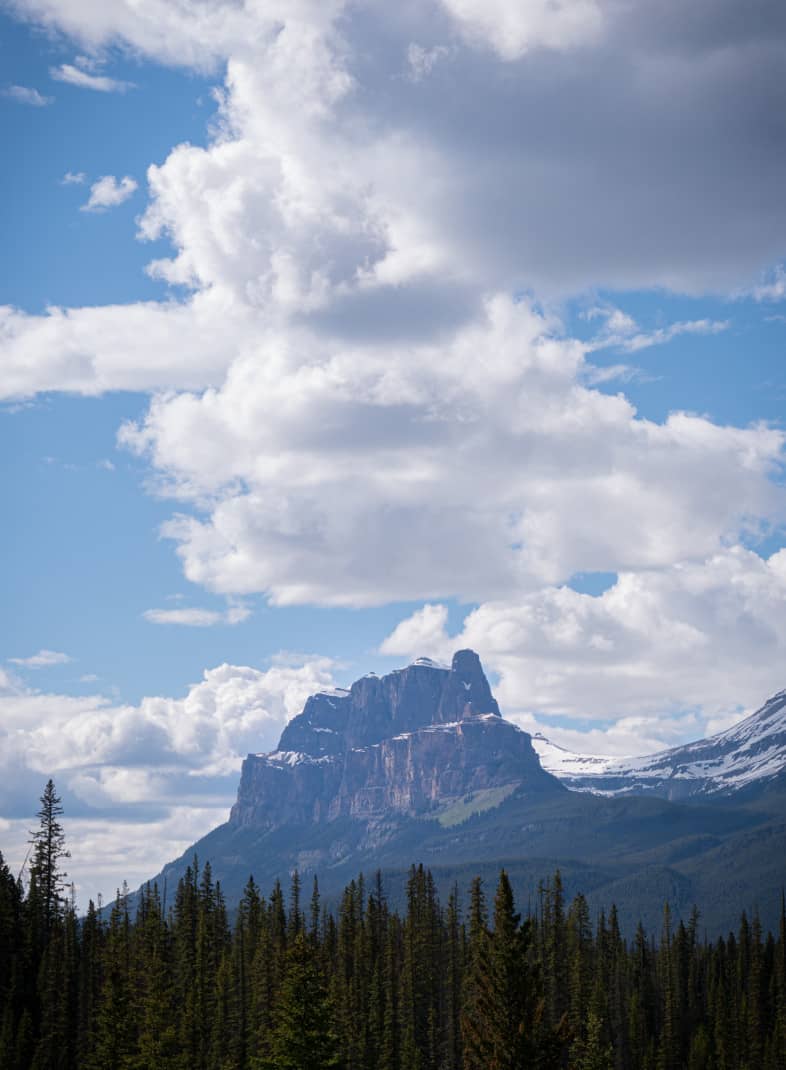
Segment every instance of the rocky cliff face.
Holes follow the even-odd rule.
[[[529,735],[502,718],[476,653],[465,650],[457,652],[449,669],[424,658],[383,677],[368,675],[355,682],[349,690],[331,690],[309,697],[302,713],[287,724],[275,753],[248,756],[244,763],[238,797],[229,821],[233,824],[271,828],[290,823],[328,822],[337,818],[382,819],[397,815],[417,816],[435,812],[474,793],[506,788],[541,795],[564,790],[553,776],[543,771]]]

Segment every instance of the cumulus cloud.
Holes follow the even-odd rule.
[[[620,4],[607,0],[521,4],[456,0],[358,5],[312,0],[202,4],[17,0],[15,9],[96,49],[117,42],[163,62],[205,69],[227,64],[214,132],[205,145],[180,145],[148,172],[149,200],[139,222],[142,239],[169,239],[173,251],[149,265],[151,275],[192,291],[181,303],[51,311],[40,318],[7,308],[0,321],[5,396],[18,399],[51,388],[89,393],[115,389],[159,390],[145,418],[121,431],[121,442],[150,461],[157,489],[178,498],[180,513],[167,525],[189,578],[227,596],[261,592],[274,602],[367,605],[403,598],[519,605],[558,589],[574,571],[611,571],[643,581],[699,567],[784,521],[783,433],[767,426],[727,427],[678,411],[661,422],[641,419],[625,397],[600,392],[589,346],[571,340],[545,306],[576,292],[662,287],[685,293],[738,293],[783,254],[786,89],[784,5],[761,0],[752,19],[730,0]],[[647,332],[619,309],[607,318],[605,342],[629,351],[684,335],[725,330],[725,321],[694,320]]]
[[[220,382],[239,345],[252,329],[248,310],[220,291],[199,294],[187,303],[166,302],[78,309],[49,308],[44,316],[32,315],[9,306],[0,306],[0,344],[3,362],[0,399],[26,398],[42,391],[61,390],[95,396],[109,390],[195,389]]]
[[[62,64],[57,67],[50,68],[50,76],[55,80],[78,87],[100,92],[109,93],[115,92],[122,93],[134,87],[132,83],[93,73],[80,67],[69,64]]]
[[[505,0],[441,0],[457,21],[460,27],[470,38],[491,45],[504,60],[516,60],[532,49],[541,48],[567,51],[592,43],[599,35],[603,27],[602,4],[593,0],[530,0],[525,4],[512,4]]]
[[[786,551],[780,550],[766,559],[737,545],[699,562],[679,563],[669,568],[622,574],[600,597],[583,594],[564,586],[545,588],[521,598],[484,603],[468,614],[458,634],[448,635],[445,607],[429,604],[399,624],[381,646],[384,653],[403,656],[427,655],[443,659],[460,646],[474,647],[500,680],[496,692],[504,709],[531,730],[539,728],[563,744],[586,752],[643,753],[702,736],[737,719],[786,685],[783,669],[786,633]],[[576,725],[555,727],[548,717],[568,718]],[[587,732],[587,721],[600,720],[600,726]]]
[[[176,805],[160,816],[142,822],[124,819],[116,814],[112,821],[73,816],[67,812],[62,821],[68,845],[78,844],[67,864],[68,879],[75,883],[79,908],[86,909],[89,900],[106,903],[112,899],[125,881],[132,890],[151,877],[208,831],[225,820],[230,803],[222,799],[218,805]],[[0,828],[3,832],[3,856],[15,875],[20,874],[29,846],[29,832],[42,784],[32,786],[30,816],[10,821],[0,819]],[[60,792],[63,784],[56,781],[56,786]]]
[[[582,385],[584,351],[525,303],[499,297],[488,302],[478,320],[441,342],[383,347],[346,343],[338,349],[305,333],[287,345],[272,338],[263,355],[235,360],[221,389],[157,398],[143,423],[124,427],[120,441],[148,458],[183,502],[200,503],[207,516],[183,512],[164,528],[177,544],[188,578],[226,596],[264,592],[275,604],[315,603],[363,606],[401,599],[454,597],[476,602],[566,579],[575,572],[657,567],[713,553],[741,531],[783,519],[786,499],[771,477],[781,463],[784,437],[777,429],[720,427],[701,417],[676,412],[661,424],[639,418],[628,402]]]
[[[107,175],[98,179],[91,187],[88,201],[82,207],[82,211],[99,212],[121,204],[131,197],[138,187],[138,183],[129,176],[125,176],[119,181],[115,176]]]
[[[0,694],[0,736],[3,740],[2,762],[7,771],[22,767],[40,775],[92,776],[91,770],[146,768],[152,776],[164,777],[167,771],[195,777],[235,772],[247,751],[272,749],[285,722],[300,711],[307,695],[332,683],[332,662],[325,658],[313,657],[295,664],[284,658],[265,671],[225,664],[205,671],[202,681],[191,686],[184,698],[147,697],[137,706],[116,706],[101,694],[82,697],[49,694],[8,680]],[[168,797],[164,787],[148,801],[163,801]],[[4,799],[8,801],[7,788],[2,788]]]
[[[122,878],[141,881],[224,818],[234,798],[240,762],[247,752],[273,749],[285,722],[300,711],[309,694],[333,684],[333,661],[315,656],[297,659],[282,655],[266,670],[224,664],[210,670],[180,698],[146,696],[138,705],[118,705],[101,695],[77,697],[34,690],[0,672],[0,815],[14,826],[19,817],[27,828],[43,783],[52,775],[67,802],[68,833],[79,835],[78,865],[84,877],[110,893]],[[26,834],[16,846],[4,836],[3,853],[21,866]],[[133,857],[124,856],[127,842]]]
[[[36,669],[41,668],[46,668],[71,662],[72,658],[68,655],[64,653],[46,649],[42,649],[37,653],[25,658],[8,658],[9,662],[23,667]]]
[[[42,95],[37,89],[33,88],[16,85],[11,85],[1,91],[3,96],[9,99],[34,107],[44,107],[52,103],[53,98]]]

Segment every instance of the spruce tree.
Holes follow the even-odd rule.
[[[43,939],[47,938],[65,903],[62,893],[65,886],[66,872],[60,868],[62,861],[70,856],[65,846],[65,833],[58,819],[63,813],[61,799],[57,796],[53,780],[49,779],[40,800],[40,808],[37,813],[40,825],[31,834],[32,855],[30,869],[31,878],[35,886]]]
[[[306,935],[301,931],[294,939],[286,955],[284,972],[271,1039],[271,1057],[263,1064],[271,1070],[324,1070],[339,1065],[336,1039],[332,1031],[333,1011],[324,979],[314,960]]]

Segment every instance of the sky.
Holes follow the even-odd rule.
[[[0,182],[4,242],[0,264],[0,435],[4,521],[0,533],[0,850],[18,870],[43,784],[52,775],[62,797],[79,902],[144,880],[228,815],[244,754],[274,749],[283,726],[313,691],[468,646],[479,651],[505,715],[575,751],[644,754],[725,728],[786,685],[786,429],[786,10],[779,1],[636,0],[214,0],[0,0],[0,119],[6,151]]]

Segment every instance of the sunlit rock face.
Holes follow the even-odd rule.
[[[543,770],[528,734],[502,718],[477,654],[470,650],[457,651],[449,668],[425,658],[385,676],[368,675],[355,682],[349,690],[333,689],[309,697],[302,712],[286,726],[276,752],[247,756],[230,822],[270,828],[289,823],[326,822],[337,818],[380,819],[399,814],[413,816],[429,813],[469,794],[487,789],[508,788],[538,795],[564,790],[555,778]]]

